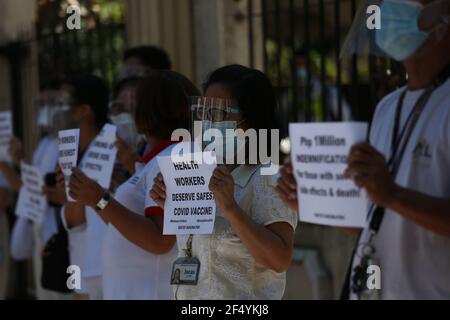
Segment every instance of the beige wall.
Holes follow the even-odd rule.
[[[249,65],[248,20],[246,16],[247,12],[247,0],[236,1],[228,0],[126,0],[126,15],[128,43],[129,47],[149,44],[161,46],[170,54],[175,70],[184,74],[200,85],[208,73],[221,66],[234,63]],[[254,1],[255,16],[254,25],[255,47],[259,49],[262,48],[262,39],[260,11],[260,1]],[[255,67],[262,69],[262,50],[256,50],[255,59]]]
[[[192,5],[191,0],[125,0],[127,13],[126,14],[128,45],[130,47],[141,45],[157,45],[162,47],[170,54],[173,64],[174,70],[180,72],[195,80],[195,63],[193,55],[192,10]]]
[[[248,0],[242,0],[238,1],[230,0],[193,0],[195,50],[195,54],[197,79],[199,82],[203,81],[209,72],[221,66],[235,63],[249,66],[250,62],[249,31],[248,33],[249,20],[247,16],[247,10]],[[254,57],[255,67],[262,70],[262,22],[260,17],[254,19],[254,44],[256,49]],[[254,12],[256,16],[260,16],[261,5],[261,1],[254,1]]]
[[[22,90],[21,95],[22,103],[21,107],[24,117],[21,119],[24,130],[24,149],[27,160],[30,160],[33,149],[37,142],[37,131],[34,122],[35,117],[34,98],[39,87],[37,69],[37,52],[35,48],[36,44],[30,41],[34,38],[34,30],[36,15],[36,0],[2,0],[0,3],[0,46],[15,42],[21,42],[25,43],[25,54],[22,58],[22,66],[20,72],[22,81],[20,84]],[[12,107],[11,95],[10,72],[8,62],[6,58],[2,57],[0,61],[0,110],[4,109],[8,109]]]

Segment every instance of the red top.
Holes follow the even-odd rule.
[[[178,143],[178,141],[172,141],[168,139],[163,141],[154,148],[145,156],[141,159],[141,163],[147,164],[149,162],[170,145]],[[146,217],[155,216],[162,216],[164,212],[164,210],[158,206],[153,206],[151,207],[145,208],[145,215]]]

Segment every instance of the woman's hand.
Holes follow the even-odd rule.
[[[159,174],[154,178],[154,184],[149,194],[150,196],[155,202],[159,207],[164,208],[164,206],[166,198],[166,188],[163,177],[161,173],[157,173]]]
[[[72,169],[72,174],[70,178],[69,189],[69,195],[80,204],[87,205],[85,206],[95,207],[105,193],[106,191],[96,182],[86,176],[79,168]]]
[[[65,178],[61,168],[60,169],[59,163],[56,168],[56,187],[61,190],[64,190],[65,193]]]
[[[127,169],[129,173],[134,174],[135,172],[135,163],[140,161],[141,158],[134,148],[118,137],[116,142],[116,146],[118,150],[117,157],[119,162]]]
[[[46,185],[43,189],[44,194],[45,194],[48,201],[48,202],[59,205],[64,205],[67,201],[65,190],[55,186],[50,187]]]
[[[214,171],[210,180],[209,187],[210,191],[214,192],[216,205],[225,215],[229,212],[237,208],[238,206],[234,198],[234,180],[226,166],[222,165],[217,167]]]
[[[288,157],[281,170],[281,175],[278,180],[277,185],[275,189],[282,200],[286,206],[295,211],[298,211],[297,186],[297,184],[293,174],[293,167]]]
[[[5,161],[0,161],[0,171],[3,173],[10,169],[9,164]]]
[[[9,154],[11,158],[12,162],[15,167],[20,167],[21,161],[23,158],[23,150],[22,143],[19,138],[15,137],[13,137],[10,142],[8,149]]]

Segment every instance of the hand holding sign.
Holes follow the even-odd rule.
[[[80,169],[74,168],[72,171],[72,175],[70,178],[69,189],[70,187],[70,196],[77,201],[77,203],[92,207],[95,207],[105,193],[105,191],[98,183],[91,179],[86,176]]]
[[[215,157],[211,152],[203,153],[191,153],[180,156],[165,156],[157,158],[165,184],[156,178],[157,187],[152,190],[159,190],[157,195],[159,203],[164,204],[164,224],[163,235],[186,234],[211,234],[213,230],[216,210],[216,205],[214,199],[214,194],[209,189],[209,185],[211,177],[216,166]]]
[[[69,192],[69,180],[72,173],[72,168],[77,166],[78,155],[79,139],[80,129],[73,129],[71,130],[65,130],[59,132],[59,166],[64,176],[66,195],[69,202],[75,202],[73,198],[70,197]]]
[[[47,200],[43,192],[44,183],[44,179],[38,168],[26,164],[22,161],[21,166],[21,174],[22,186],[20,190],[15,212],[19,216],[25,217],[37,223],[41,223],[44,217],[47,207]]]
[[[13,164],[16,166],[20,166],[20,163],[23,157],[23,148],[22,143],[20,139],[16,137],[12,137],[8,150],[11,159]]]
[[[304,123],[290,125],[290,135],[292,143],[292,151],[291,155],[295,178],[298,185],[297,189],[299,206],[300,220],[305,222],[344,227],[365,227],[368,205],[365,192],[357,187],[352,180],[344,175],[351,146],[366,139],[367,123]],[[287,177],[284,178],[285,185],[284,191],[287,196],[291,187],[287,182]]]
[[[276,190],[280,197],[283,201],[286,206],[295,211],[298,211],[297,185],[294,177],[292,164],[289,158],[286,158],[285,162],[281,170],[281,174],[279,178],[277,183]]]
[[[232,209],[238,207],[234,197],[234,180],[230,173],[225,165],[221,165],[215,169],[212,175],[209,185],[209,189],[214,193],[216,205],[223,213],[225,215]]]
[[[158,206],[164,209],[165,202],[166,196],[166,187],[164,181],[164,179],[161,173],[158,173],[156,177],[154,179],[154,183],[149,195],[155,202]]]
[[[108,124],[105,124],[101,131],[90,145],[83,159],[80,164],[80,168],[84,173],[87,176],[99,183],[104,188],[108,188],[110,187],[112,175],[117,153],[117,148],[115,144],[116,140],[116,126]]]
[[[353,178],[356,185],[360,188],[364,188],[368,194],[371,201],[376,204],[383,207],[389,207],[392,199],[395,194],[398,187],[389,171],[384,155],[368,144],[364,143],[352,146],[348,161],[347,160],[348,166],[345,172],[345,176],[349,178]]]

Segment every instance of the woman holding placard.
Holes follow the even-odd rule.
[[[162,236],[163,212],[159,207],[148,207],[148,195],[153,183],[153,179],[159,171],[156,156],[169,155],[174,143],[170,139],[173,130],[189,127],[189,95],[198,95],[198,91],[192,83],[182,75],[169,71],[154,71],[150,72],[147,77],[139,81],[137,89],[137,98],[134,117],[138,131],[144,135],[153,149],[136,166],[136,171],[132,177],[118,188],[113,198],[95,182],[88,178],[80,170],[75,170],[70,182],[71,194],[77,201],[96,209],[98,213],[108,224],[103,250],[103,293],[105,299],[137,299],[141,300],[172,299],[173,295],[169,282],[171,262],[176,258],[175,236]]]
[[[293,248],[294,231],[297,224],[297,214],[286,208],[274,190],[273,176],[261,174],[262,164],[251,165],[246,160],[244,164],[239,164],[235,161],[242,149],[235,149],[234,153],[228,155],[226,145],[237,137],[225,135],[220,144],[224,150],[215,149],[216,155],[230,163],[216,168],[210,181],[209,188],[214,194],[217,209],[214,230],[211,235],[177,235],[179,258],[188,257],[198,261],[198,281],[193,285],[184,285],[177,281],[173,281],[176,299],[282,299],[285,287],[285,273],[290,264]],[[199,98],[200,103],[193,106],[198,121],[202,121],[203,129],[215,128],[227,134],[226,129],[255,129],[260,140],[259,129],[275,129],[274,125],[276,101],[272,86],[268,78],[259,71],[236,65],[219,68],[210,75],[204,87],[206,98]],[[166,194],[162,175],[155,177],[153,189],[149,194],[157,204],[164,208]],[[247,145],[245,149],[252,149]]]

